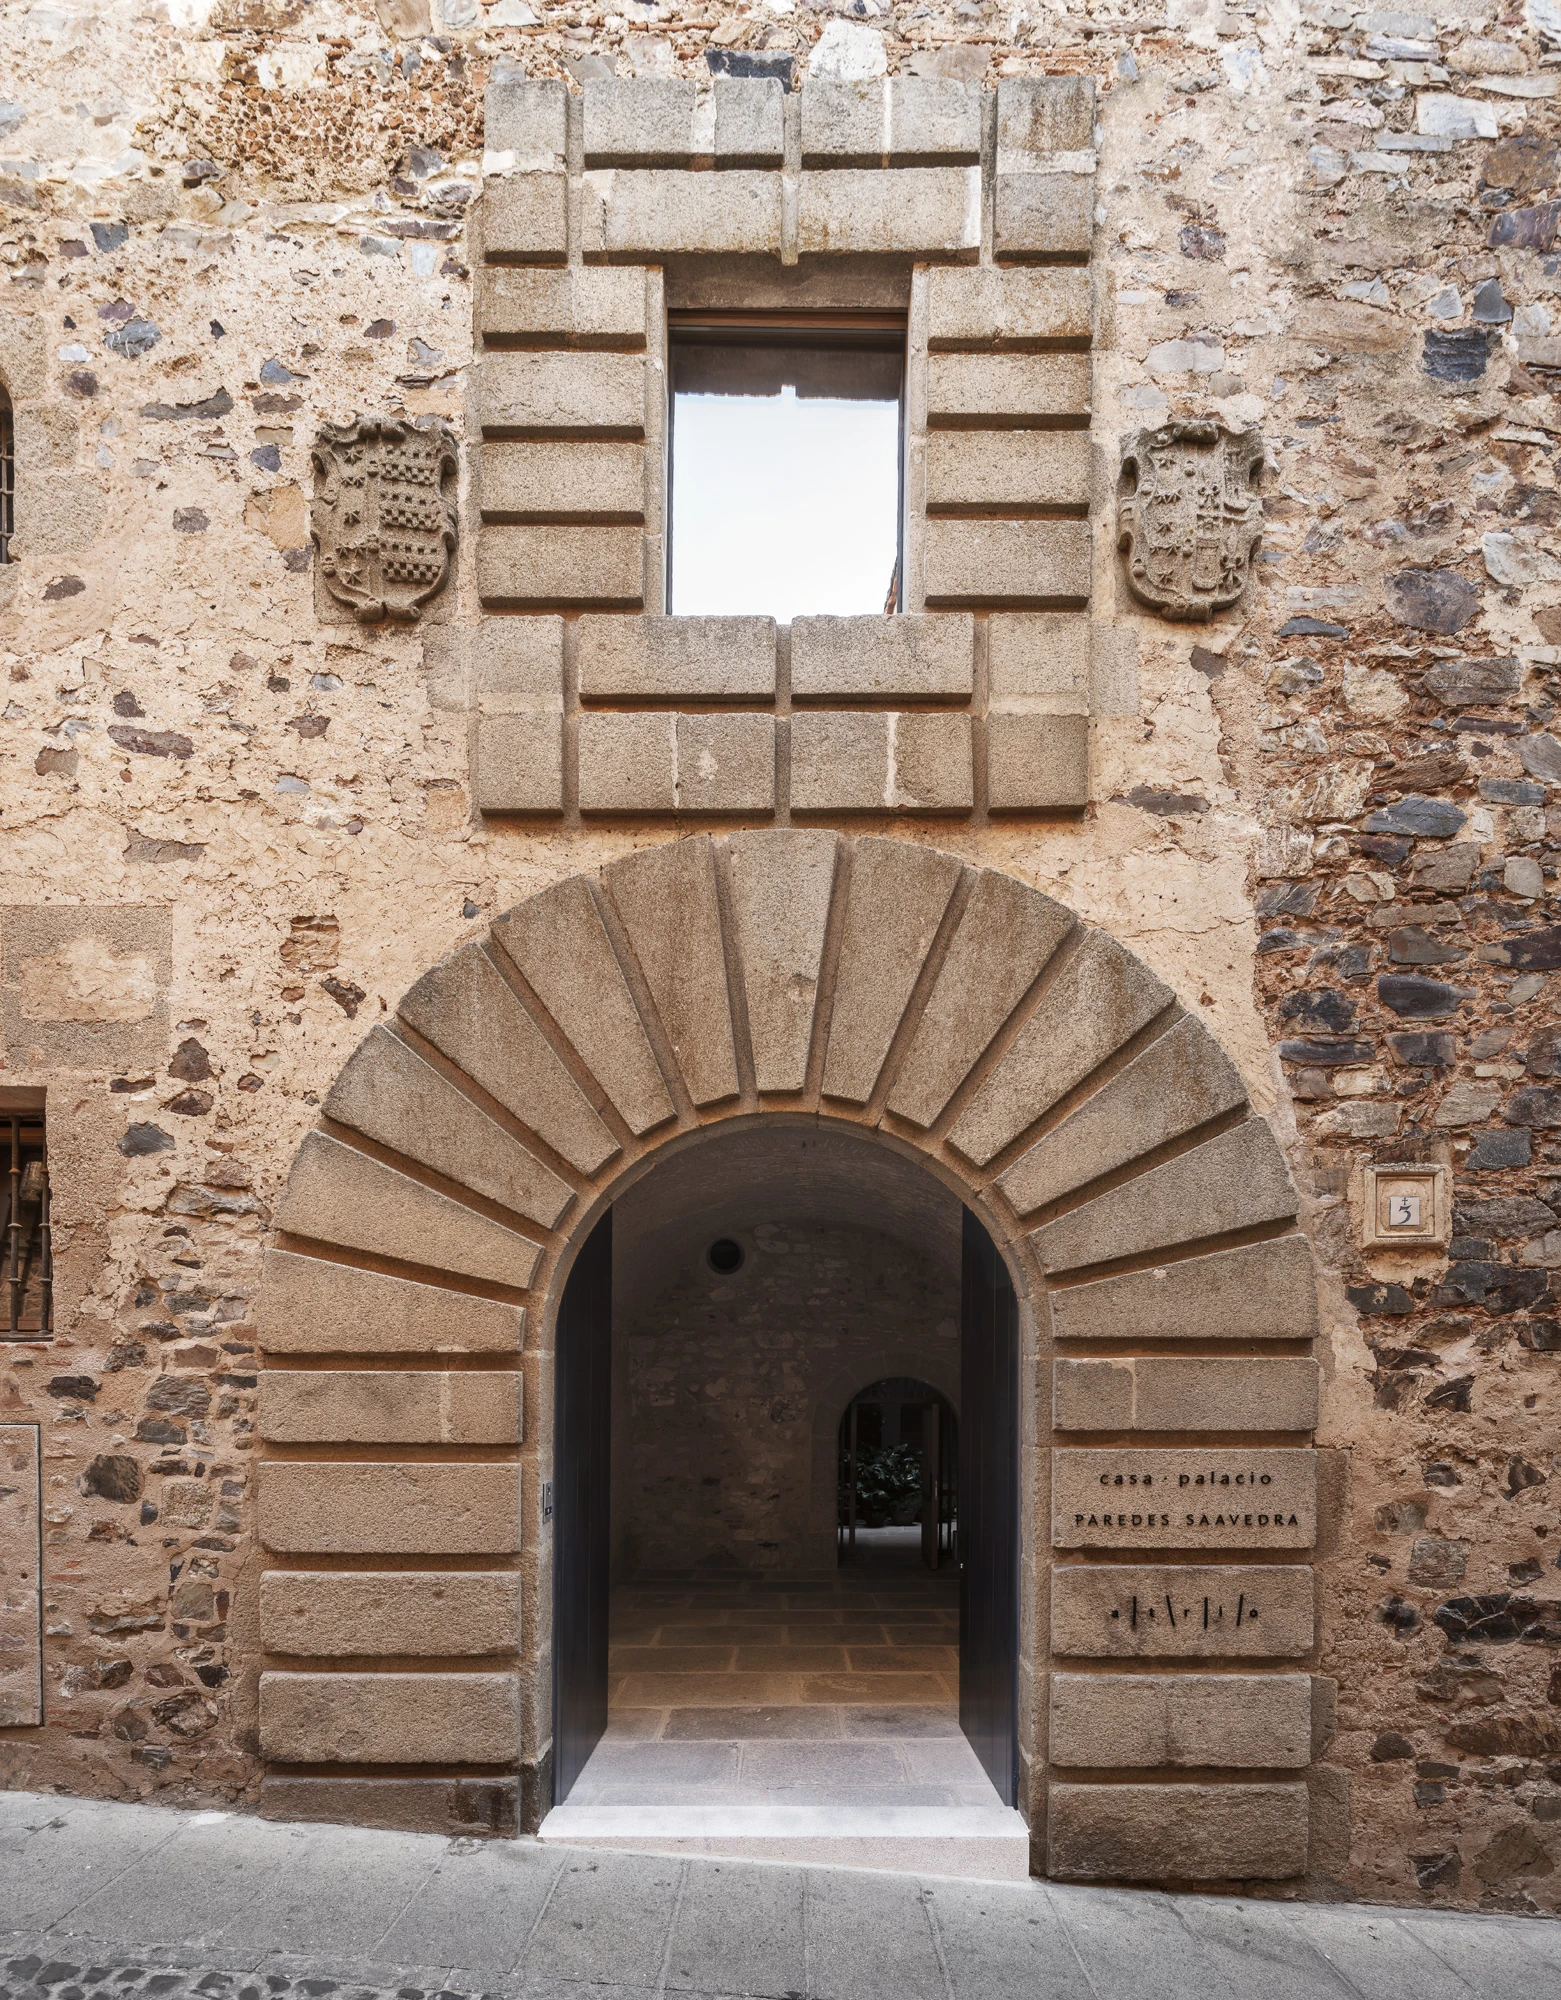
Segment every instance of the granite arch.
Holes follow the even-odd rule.
[[[1068,1425],[1128,1451],[1133,1431],[1188,1430],[1190,1443],[1235,1441],[1221,1408],[1194,1424],[1139,1421],[1134,1396],[1157,1408],[1168,1343],[1295,1356],[1317,1331],[1311,1260],[1284,1157],[1226,1054],[1158,978],[1117,940],[1016,879],[913,842],[792,828],[679,839],[639,850],[532,896],[424,976],[349,1059],[299,1151],[279,1209],[262,1291],[261,1539],[295,1609],[286,1633],[262,1621],[261,1738],[274,1810],[400,1824],[534,1828],[546,1806],[548,1549],[541,1490],[550,1469],[552,1319],[573,1254],[606,1207],[660,1157],[742,1123],[827,1121],[915,1159],[979,1215],[1008,1261],[1022,1300],[1025,1358],[1021,1791],[1042,1869],[1101,1877],[1146,1875],[1135,1845],[1165,1800],[1159,1785],[1094,1784],[1075,1758],[1045,1804],[1048,1560],[1077,1547],[1050,1517],[1055,1434],[1041,1366],[1066,1367],[1070,1408],[1105,1384],[1113,1415]],[[1295,1875],[1305,1866],[1306,1786],[1223,1773],[1177,1792],[1211,1827],[1194,1880]],[[360,1653],[331,1613],[334,1571],[379,1575],[407,1608],[407,1630],[439,1630],[438,1650]],[[490,1600],[495,1569],[520,1578],[514,1647],[494,1649]]]

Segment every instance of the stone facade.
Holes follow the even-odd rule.
[[[0,1771],[7,1783],[503,1832],[534,1822],[546,1773],[548,1354],[557,1273],[625,1171],[704,1125],[819,1113],[907,1149],[982,1214],[1022,1283],[1030,1343],[1023,1751],[1036,1867],[1062,1873],[1551,1911],[1557,1878],[1556,1314],[1555,713],[1561,625],[1553,535],[1558,23],[1539,1],[1498,14],[1176,7],[1170,22],[928,9],[607,13],[461,0],[291,10],[205,1],[162,12],[38,7],[7,24],[1,373],[16,413],[17,531],[0,593],[8,681],[2,1095],[48,1116],[56,1255],[56,1332],[0,1356],[5,1464]],[[664,310],[682,300],[772,303],[792,289],[908,315],[907,617],[705,632],[660,617]],[[446,424],[461,458],[452,576],[415,621],[363,624],[313,568],[311,447],[360,416]],[[1164,623],[1133,594],[1116,546],[1121,449],[1138,432],[1213,421],[1264,435],[1263,538],[1246,592],[1205,626]],[[1365,1247],[1366,1169],[1449,1170],[1447,1239]]]

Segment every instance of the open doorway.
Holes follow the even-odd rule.
[[[544,1838],[1012,1876],[1027,1872],[1027,1833],[1014,1807],[1017,1632],[1017,1305],[1005,1268],[981,1225],[927,1169],[882,1143],[815,1123],[732,1127],[660,1160],[614,1206],[578,1255],[558,1312],[555,1454],[555,1803]],[[856,1546],[842,1530],[842,1436],[858,1438]],[[887,1482],[861,1484],[869,1448]]]

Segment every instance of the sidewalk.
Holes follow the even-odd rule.
[[[649,1856],[514,1842],[478,1842],[0,1792],[0,2000],[134,2000],[454,2000],[454,1996],[525,1996],[525,2000],[642,2000],[669,1993],[709,2000],[1227,2000],[1541,2000],[1561,1993],[1561,1924],[1537,1920],[1222,1899]]]

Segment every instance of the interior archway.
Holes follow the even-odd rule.
[[[625,854],[593,877],[570,877],[518,906],[418,982],[348,1062],[294,1161],[263,1279],[261,1533],[275,1567],[262,1585],[261,1737],[278,1797],[307,1812],[298,1787],[314,1767],[333,1798],[425,1798],[436,1823],[460,1823],[475,1786],[489,1819],[536,1827],[551,1795],[552,1359],[562,1283],[595,1225],[651,1168],[746,1122],[830,1119],[940,1181],[994,1243],[1022,1304],[1023,1536],[1019,1799],[1032,1812],[1045,1758],[1048,1564],[1081,1561],[1088,1544],[1051,1502],[1053,1477],[1077,1477],[1085,1453],[1052,1451],[1051,1397],[1067,1399],[1073,1430],[1132,1431],[1139,1376],[1168,1345],[1230,1384],[1230,1342],[1288,1342],[1296,1355],[1316,1331],[1316,1293],[1288,1170],[1232,1064],[1171,991],[1119,942],[1013,878],[911,842],[798,829],[679,839]],[[1055,1783],[1048,1820],[1072,1867],[1106,1825],[1097,1873],[1107,1873],[1120,1787]],[[376,1562],[393,1574],[397,1618],[356,1631],[344,1672],[338,1618]],[[1305,1787],[1277,1784],[1263,1802],[1264,1844],[1288,1855],[1305,1832]],[[1224,1389],[1201,1420],[1193,1397],[1177,1420],[1192,1442],[1231,1430]],[[1304,1451],[1286,1461],[1285,1477],[1306,1486],[1315,1477]]]

